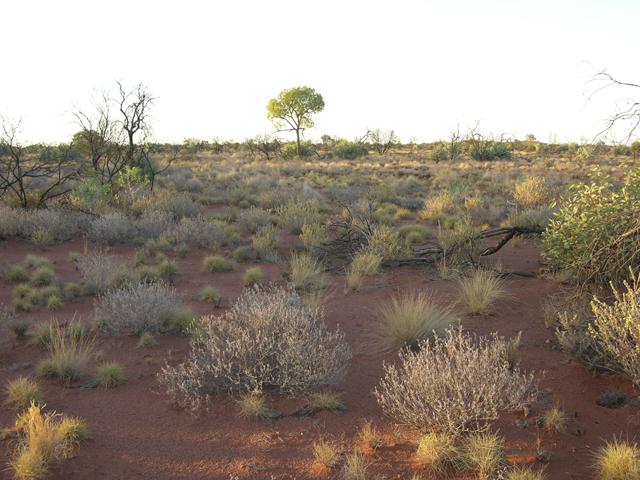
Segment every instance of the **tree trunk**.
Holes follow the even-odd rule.
[[[296,153],[299,158],[300,156],[300,129],[296,129]]]

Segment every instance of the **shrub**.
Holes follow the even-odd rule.
[[[409,224],[407,225],[403,225],[398,229],[398,233],[400,237],[404,239],[407,244],[421,243],[432,237],[432,235],[429,229],[423,225],[419,224]]]
[[[283,392],[300,392],[322,385],[339,383],[344,376],[351,355],[342,333],[338,331],[329,331],[324,323],[322,310],[306,306],[294,291],[277,287],[246,289],[230,310],[220,317],[206,316],[197,321],[197,334],[191,339],[191,350],[186,361],[175,367],[167,365],[160,374],[160,381],[175,400],[189,407],[198,408],[210,395],[225,392],[258,392],[267,387],[276,388]]]
[[[626,273],[625,269],[629,267],[635,268],[638,264],[637,252],[640,248],[640,235],[625,235],[637,226],[637,219],[640,215],[640,170],[635,170],[626,177],[623,186],[618,189],[608,182],[604,182],[573,186],[569,197],[562,204],[543,235],[543,253],[554,268],[573,272],[579,281],[591,280],[600,282],[617,281]]]
[[[383,445],[382,437],[377,428],[373,424],[370,420],[366,420],[363,426],[358,434],[358,440],[361,445],[366,449],[375,450],[379,448]]]
[[[461,449],[462,457],[462,461],[466,468],[476,473],[479,480],[490,480],[494,478],[499,468],[504,460],[504,440],[495,434],[487,432],[485,433],[473,433],[466,437]]]
[[[321,290],[325,287],[324,269],[320,262],[314,257],[306,253],[297,254],[293,252],[290,262],[290,279],[296,290],[303,292],[309,292]]]
[[[7,280],[14,283],[18,283],[25,282],[28,278],[28,273],[26,269],[22,266],[18,265],[11,265],[4,271],[4,275]]]
[[[151,211],[145,211],[135,222],[136,235],[145,240],[157,239],[174,226],[174,220],[172,215],[168,212],[155,210]]]
[[[193,200],[189,194],[182,194],[168,193],[160,197],[155,197],[155,208],[158,210],[167,212],[172,215],[175,221],[180,221],[181,219],[198,217],[200,213],[200,208]]]
[[[256,253],[251,246],[244,245],[236,248],[233,252],[233,257],[236,261],[241,262],[246,262],[251,260],[255,260],[256,256]]]
[[[252,245],[253,249],[259,258],[265,260],[271,260],[275,257],[278,244],[277,231],[274,226],[267,226],[260,229],[256,234],[252,236]]]
[[[4,403],[11,409],[18,412],[27,409],[31,404],[40,405],[42,404],[42,395],[38,383],[31,379],[26,377],[19,377],[8,383],[5,389],[6,398]]]
[[[295,158],[298,154],[296,148],[296,143],[287,143],[282,146],[281,152],[283,159],[290,159]],[[306,142],[300,142],[299,155],[301,157],[311,157],[316,153],[313,144]]]
[[[635,442],[631,443],[617,439],[607,443],[596,453],[595,460],[595,464],[598,474],[599,480],[636,480],[640,479],[640,449]]]
[[[64,305],[64,303],[62,299],[59,295],[55,295],[48,296],[46,304],[48,309],[51,310],[56,310],[60,308]]]
[[[214,287],[210,286],[202,289],[200,293],[200,300],[209,303],[213,304],[215,306],[219,306],[221,301],[221,296],[219,291]]]
[[[172,226],[166,234],[166,238],[174,245],[183,244],[197,248],[217,248],[225,242],[225,237],[224,226],[221,221],[207,219],[206,217],[199,215],[193,218],[184,218],[178,223]]]
[[[131,242],[136,234],[136,230],[130,219],[119,213],[112,213],[94,218],[89,225],[88,235],[91,240],[97,243],[102,244],[113,245]]]
[[[308,408],[314,412],[323,410],[330,411],[339,411],[344,409],[344,404],[340,393],[326,389],[308,394]]]
[[[160,282],[149,284],[144,283],[127,285],[118,289],[110,290],[98,297],[95,303],[95,314],[103,319],[103,328],[112,335],[136,335],[146,331],[154,333],[161,333],[165,328],[165,323],[179,304],[179,297],[175,289]]]
[[[82,294],[82,287],[78,283],[74,282],[69,282],[64,285],[63,292],[65,298],[70,299],[74,299],[80,297]]]
[[[343,139],[336,142],[332,149],[332,155],[336,157],[349,160],[353,160],[359,157],[369,154],[365,145],[359,142],[353,142]]]
[[[115,285],[116,277],[127,273],[124,265],[116,264],[113,257],[100,250],[97,250],[90,253],[79,256],[76,262],[86,293],[91,294],[102,293]]]
[[[293,234],[300,234],[305,224],[318,224],[322,222],[322,217],[320,213],[316,202],[312,200],[298,199],[290,199],[287,203],[277,208],[275,212],[278,220],[278,224],[289,230]]]
[[[55,280],[55,273],[52,268],[45,266],[40,266],[35,269],[30,278],[30,283],[35,286],[41,287],[51,285]]]
[[[458,280],[458,286],[461,298],[466,305],[471,314],[484,315],[490,313],[492,308],[496,301],[502,298],[506,295],[504,288],[504,282],[491,272],[486,270],[476,269],[470,276],[464,277]]]
[[[187,308],[175,308],[170,314],[165,323],[165,330],[169,332],[183,334],[187,334],[193,329],[194,323],[194,319],[193,312]]]
[[[148,347],[156,346],[158,343],[153,335],[149,332],[146,331],[141,333],[139,337],[138,346],[145,348],[150,348]]]
[[[107,362],[97,367],[97,380],[99,385],[107,388],[111,388],[124,383],[125,379],[124,371],[121,365],[115,362]]]
[[[47,347],[49,355],[47,359],[41,361],[37,366],[37,374],[41,376],[50,376],[59,378],[67,382],[77,379],[85,373],[89,361],[92,355],[94,346],[93,339],[85,335],[83,331],[78,331],[73,328],[66,327],[56,322],[49,325],[49,330]]]
[[[433,335],[441,336],[450,327],[460,322],[450,308],[439,307],[428,295],[412,292],[393,297],[390,304],[383,306],[380,313],[377,330],[377,343],[384,350],[388,351],[408,347],[414,349],[422,342]]]
[[[533,386],[533,377],[510,366],[507,358],[508,342],[498,337],[477,338],[458,329],[452,329],[442,338],[437,337],[421,343],[418,351],[402,350],[399,354],[399,365],[385,364],[383,377],[373,393],[385,414],[397,421],[425,430],[438,429],[454,434],[464,431],[480,430],[488,420],[496,418],[499,411],[518,407],[529,397]]]
[[[271,217],[268,212],[260,208],[251,207],[248,209],[243,211],[239,214],[237,222],[240,228],[246,232],[255,233],[261,228],[267,226],[271,223]]]
[[[218,272],[228,272],[233,270],[234,268],[233,262],[222,257],[218,255],[214,255],[205,257],[203,261],[203,267],[204,271],[211,273]]]
[[[613,286],[613,300],[611,304],[605,303],[597,298],[592,299],[591,307],[594,317],[587,327],[590,335],[594,341],[594,345],[604,358],[611,358],[620,371],[628,376],[636,386],[640,386],[640,330],[639,326],[640,314],[640,276],[632,275],[632,282],[624,282],[624,291],[620,291]]]
[[[257,285],[262,282],[263,277],[263,273],[260,267],[254,267],[247,269],[244,273],[243,278],[243,282],[246,287]]]

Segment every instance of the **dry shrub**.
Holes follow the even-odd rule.
[[[544,177],[529,177],[515,185],[513,196],[515,201],[518,206],[524,209],[530,209],[543,206],[549,202],[551,195]]]
[[[238,216],[237,222],[239,227],[245,232],[256,233],[261,228],[270,224],[271,222],[271,215],[266,211],[260,208],[250,207],[250,208],[241,212]]]
[[[383,258],[376,254],[366,250],[362,250],[355,254],[347,271],[346,281],[348,288],[355,291],[360,289],[364,277],[374,275],[379,271]]]
[[[166,238],[174,245],[184,244],[192,247],[201,248],[216,248],[220,246],[224,243],[226,238],[223,223],[217,220],[211,220],[201,215],[192,218],[188,217],[183,218],[179,223],[173,225],[166,233]]]
[[[313,449],[314,463],[315,463],[329,469],[335,467],[338,463],[340,459],[340,451],[338,447],[334,442],[326,440],[320,440],[313,443],[312,448]]]
[[[174,310],[180,305],[180,297],[174,288],[160,282],[150,283],[130,284],[118,289],[110,290],[98,297],[95,303],[95,314],[102,319],[104,330],[113,335],[137,335],[146,331],[154,333],[162,332],[167,328],[165,324]]]
[[[42,404],[42,395],[38,383],[31,379],[26,377],[19,377],[8,383],[5,389],[6,398],[4,403],[13,410],[19,412],[29,407],[32,403],[38,405]]]
[[[270,387],[289,393],[304,391],[320,386],[339,383],[345,375],[351,353],[340,331],[329,331],[324,322],[322,309],[306,306],[295,292],[281,287],[257,288],[245,290],[229,311],[221,316],[206,316],[199,319],[191,343],[191,350],[186,361],[178,366],[165,366],[160,375],[160,381],[175,400],[188,407],[198,408],[213,394],[228,392],[257,392]]]
[[[79,256],[77,260],[77,267],[80,273],[86,293],[90,294],[101,293],[113,286],[114,280],[126,272],[126,268],[124,265],[115,263],[114,258],[102,251],[96,251],[83,255]]]
[[[454,197],[448,192],[444,192],[431,197],[426,200],[422,209],[419,213],[419,217],[423,220],[439,221],[447,215],[454,213],[456,209],[456,205]]]
[[[106,215],[97,217],[92,220],[89,226],[88,236],[93,241],[100,244],[114,245],[117,244],[128,243],[132,241],[136,233],[135,227],[129,218],[119,213],[111,213]]]
[[[399,354],[399,364],[384,364],[384,375],[373,393],[385,414],[398,422],[414,426],[423,430],[439,430],[454,434],[466,431],[481,431],[488,421],[497,417],[500,411],[517,408],[530,397],[534,386],[533,376],[509,365],[508,342],[497,336],[488,338],[476,337],[459,329],[450,329],[443,338],[435,338],[420,343],[418,351],[402,350]]]
[[[291,199],[285,204],[277,208],[275,212],[278,220],[278,224],[285,228],[291,233],[296,234],[300,234],[305,224],[317,224],[322,222],[322,216],[319,211],[317,201],[311,200]]]
[[[290,279],[296,290],[303,292],[311,292],[321,290],[326,286],[326,280],[324,274],[324,269],[321,263],[314,257],[307,253],[301,253],[299,254],[294,252],[291,257],[290,264]]]
[[[612,359],[622,372],[630,378],[636,386],[640,386],[640,276],[631,274],[632,279],[630,283],[625,281],[623,292],[612,286],[614,298],[610,305],[594,297],[591,306],[594,317],[592,322],[588,326],[589,333],[595,342],[596,347],[604,356]]]

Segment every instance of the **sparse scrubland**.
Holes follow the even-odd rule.
[[[124,140],[116,127],[97,132],[83,123],[69,145],[20,145],[14,136],[0,136],[0,174],[18,175],[13,164],[34,175],[0,181],[0,378],[3,396],[0,476],[20,478],[93,478],[98,471],[106,478],[307,478],[313,474],[345,479],[398,478],[560,479],[565,478],[640,479],[640,457],[633,435],[639,412],[635,388],[640,387],[640,225],[640,165],[632,150],[601,144],[548,144],[533,140],[497,140],[474,131],[446,142],[400,144],[393,132],[371,131],[357,142],[324,136],[322,142],[285,142],[267,134],[241,143],[189,139],[179,146]],[[314,113],[325,107],[314,91],[292,92],[275,99],[268,112],[274,121],[287,113],[277,103],[311,94]]]

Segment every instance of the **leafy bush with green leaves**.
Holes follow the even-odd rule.
[[[336,157],[349,160],[353,160],[359,157],[369,154],[365,145],[359,142],[355,142],[349,141],[345,139],[342,139],[335,143],[332,149],[332,155]]]
[[[634,269],[640,264],[637,253],[640,248],[640,236],[628,233],[640,228],[640,170],[635,170],[628,175],[621,186],[617,187],[609,180],[594,181],[588,184],[579,184],[571,187],[571,193],[554,216],[543,236],[543,253],[555,269],[569,271],[574,274],[578,281],[593,281],[605,283],[609,281],[618,281],[627,274],[630,267]]]

